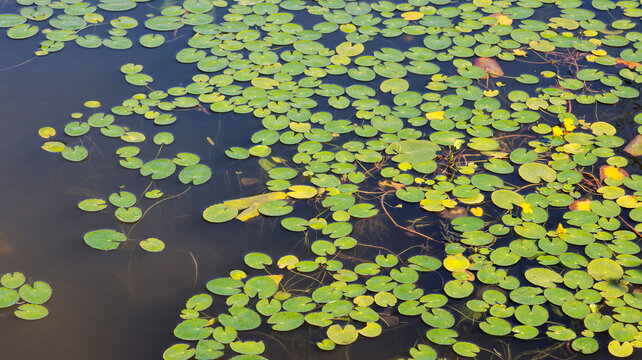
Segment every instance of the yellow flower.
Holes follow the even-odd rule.
[[[564,126],[567,132],[572,132],[576,127],[574,124],[574,123],[573,119],[569,118],[564,118],[563,123]]]
[[[513,55],[518,56],[525,56],[528,54],[523,50],[517,49],[512,51]]]
[[[523,202],[520,206],[522,209],[522,213],[524,214],[533,213],[533,211],[530,204],[526,202]]]
[[[563,129],[557,126],[554,126],[552,129],[553,133],[553,137],[562,137],[563,133]]]
[[[559,223],[557,228],[556,231],[559,235],[564,234],[565,234],[569,231],[563,227],[561,223]]]

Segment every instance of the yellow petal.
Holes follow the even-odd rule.
[[[531,203],[523,202],[520,206],[522,209],[523,214],[533,213],[533,211],[530,204]]]

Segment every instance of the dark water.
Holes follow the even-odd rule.
[[[178,39],[154,50],[144,49],[135,43],[132,49],[120,51],[103,48],[90,50],[71,44],[59,53],[31,59],[38,42],[33,39],[15,41],[0,37],[0,200],[0,273],[20,271],[33,280],[47,281],[53,288],[53,297],[46,304],[51,314],[43,320],[32,322],[15,319],[11,309],[0,309],[0,359],[22,360],[41,359],[89,359],[100,360],[159,359],[164,349],[178,341],[172,333],[187,298],[205,290],[205,282],[237,268],[244,269],[243,256],[250,251],[267,252],[274,258],[290,253],[307,254],[303,235],[282,230],[278,219],[260,219],[244,224],[237,222],[215,225],[202,220],[201,211],[212,203],[264,192],[263,181],[253,186],[240,186],[240,177],[259,178],[264,175],[255,160],[235,161],[223,155],[223,149],[233,145],[249,146],[249,135],[262,127],[251,115],[207,114],[193,110],[177,112],[178,122],[169,129],[175,136],[175,143],[165,148],[160,155],[168,157],[183,151],[197,153],[213,170],[214,176],[206,185],[195,187],[179,198],[167,201],[151,210],[130,234],[134,238],[157,237],[166,242],[167,248],[159,254],[145,253],[133,241],[112,252],[96,251],[83,244],[82,237],[88,231],[105,227],[119,229],[118,222],[111,213],[84,213],[76,207],[77,202],[90,197],[104,197],[120,189],[141,193],[148,184],[148,180],[118,165],[114,151],[123,143],[94,133],[85,145],[90,151],[89,159],[77,164],[41,150],[37,130],[43,126],[53,126],[59,133],[70,120],[69,114],[83,110],[82,104],[88,100],[99,100],[106,111],[134,93],[147,91],[127,84],[119,70],[124,63],[133,62],[145,65],[144,73],[156,78],[151,87],[161,90],[189,82],[196,69],[190,65],[178,65],[173,57],[187,39],[185,30]],[[263,339],[267,344],[266,356],[273,359],[394,359],[404,356],[427,331],[419,318],[400,318],[400,327],[388,330],[378,339],[361,339],[351,346],[326,353],[316,349],[315,343],[324,337],[323,331],[307,327],[284,334],[276,334],[264,326],[245,335],[244,339]],[[525,350],[545,349],[555,343],[544,341],[493,340],[479,331],[478,326],[464,325],[456,328],[463,340],[474,342],[487,349],[478,358],[514,358]],[[368,236],[370,244],[387,247],[397,252],[414,245],[426,245],[420,239],[399,232],[382,218],[377,225],[355,224],[357,236]],[[628,116],[640,103],[634,103],[602,114],[617,114],[619,136],[627,139],[636,132]],[[442,290],[444,280],[436,273],[422,278],[421,286],[429,293]],[[158,184],[166,194],[177,194],[186,189],[174,176]],[[129,126],[150,136],[160,131],[142,120],[127,119]],[[393,210],[393,216],[411,219],[425,215],[420,210]],[[434,256],[443,254],[442,248],[418,247],[407,254],[428,253]],[[292,216],[312,215],[311,208],[298,206]],[[142,158],[154,157],[156,146],[143,147]],[[217,297],[212,313],[223,311],[226,305]],[[569,359],[577,355],[560,348],[554,354]],[[144,14],[152,10],[142,3],[135,13]],[[360,252],[346,254],[365,257],[376,253]],[[0,12],[11,12],[13,5],[7,3]],[[206,136],[215,140],[215,147],[207,143]],[[446,352],[440,356],[455,358],[454,353]],[[595,108],[588,107],[580,112],[591,113]],[[130,38],[137,39],[139,35],[132,30]]]

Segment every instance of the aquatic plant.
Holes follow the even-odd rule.
[[[16,311],[14,309],[14,315],[19,318],[25,320],[38,320],[46,317],[49,313],[48,309],[42,305],[52,297],[52,290],[49,284],[41,281],[36,281],[31,284],[26,283],[27,279],[24,274],[17,272],[3,274],[0,278],[0,308],[8,308],[18,304]]]
[[[632,112],[642,78],[642,34],[638,31],[642,8],[635,2],[561,0],[491,1],[412,0],[406,3],[329,0],[214,1],[188,0],[142,22],[150,32],[138,40],[143,47],[163,46],[165,37],[187,32],[190,38],[175,60],[198,71],[189,85],[151,91],[152,79],[140,65],[129,63],[120,68],[128,83],[151,90],[133,95],[107,112],[93,112],[100,102],[84,103],[92,115],[74,114],[62,140],[50,126],[40,130],[45,149],[71,161],[84,161],[89,151],[73,141],[94,132],[126,142],[116,152],[120,165],[150,179],[150,185],[139,195],[124,191],[78,203],[83,211],[102,211],[113,204],[117,221],[131,229],[155,205],[169,198],[154,187],[177,172],[182,184],[204,185],[213,174],[196,154],[182,152],[162,158],[162,149],[173,142],[173,134],[161,131],[152,138],[159,151],[143,160],[136,144],[149,141],[146,135],[120,123],[141,116],[159,126],[170,126],[177,121],[174,109],[192,109],[206,112],[243,114],[264,126],[251,136],[252,147],[233,146],[224,152],[232,159],[257,159],[269,178],[266,193],[213,204],[202,212],[205,220],[215,223],[265,216],[282,216],[281,226],[311,240],[312,260],[302,260],[289,253],[274,263],[268,254],[249,253],[244,261],[256,274],[235,270],[206,284],[210,294],[225,297],[228,311],[214,317],[205,312],[215,299],[207,293],[190,298],[173,333],[183,342],[166,349],[164,359],[215,359],[234,353],[237,359],[261,359],[265,344],[241,339],[238,334],[266,323],[276,331],[289,331],[308,324],[326,336],[316,345],[325,351],[382,333],[383,312],[420,317],[427,327],[427,342],[410,349],[412,359],[435,359],[445,346],[463,357],[475,357],[482,349],[457,332],[457,322],[470,319],[449,309],[462,302],[485,334],[528,340],[544,335],[586,355],[600,350],[599,333],[609,334],[608,353],[618,357],[629,357],[642,343],[642,318],[640,252],[642,177],[627,170],[632,158],[641,154],[639,135],[627,140],[619,131],[622,121],[612,118],[615,108],[625,109],[624,116],[641,125],[642,114]],[[48,19],[52,28],[35,54],[46,55],[73,41],[82,46],[133,47],[126,34],[140,22],[123,16],[111,20],[110,38],[81,34],[91,24],[107,23],[95,7],[81,2],[25,1],[21,14],[0,14],[0,26],[8,27],[7,36],[19,39],[37,35],[40,29],[31,23]],[[414,253],[411,243],[408,257],[382,247],[374,259],[336,260],[359,245],[369,245],[367,236],[353,236],[355,220],[384,220],[430,244],[432,254]],[[128,232],[104,229],[87,232],[84,242],[97,249],[112,250],[128,239]],[[434,273],[447,277],[443,289],[426,291],[418,284],[421,276]],[[130,0],[102,0],[98,9],[123,12],[137,6]],[[288,283],[299,276],[311,281],[305,295],[298,295]],[[287,216],[304,203],[319,210],[314,217]],[[147,251],[161,251],[165,244],[151,237],[139,243]],[[421,230],[447,218],[442,238]],[[407,225],[397,207],[426,215]],[[144,211],[139,204],[143,197],[157,200]]]

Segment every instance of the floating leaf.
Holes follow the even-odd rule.
[[[84,240],[86,244],[93,248],[101,250],[113,250],[117,248],[123,242],[128,238],[123,234],[114,230],[104,229],[102,230],[97,230],[89,232],[84,235]]]
[[[343,328],[339,325],[336,324],[331,326],[327,329],[327,335],[330,340],[339,345],[347,345],[355,341],[358,337],[358,333],[356,329],[353,325],[347,325]]]
[[[49,312],[44,306],[41,305],[25,304],[20,306],[14,313],[16,317],[25,320],[38,320],[48,316]]]

